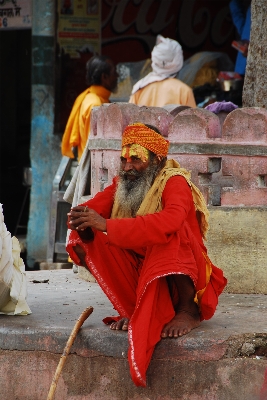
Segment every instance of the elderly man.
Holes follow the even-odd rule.
[[[66,249],[74,262],[89,269],[118,312],[119,316],[104,320],[113,330],[129,330],[129,360],[132,379],[136,385],[146,386],[146,372],[156,343],[162,338],[175,338],[186,334],[199,325],[201,320],[211,318],[217,306],[218,298],[226,283],[222,271],[213,265],[209,259],[203,241],[208,228],[208,212],[202,195],[190,180],[190,174],[174,160],[167,160],[169,142],[153,126],[137,123],[126,127],[122,139],[121,166],[119,176],[114,179],[112,184],[83,205],[72,208],[68,215],[71,231]]]
[[[192,107],[197,107],[192,89],[187,85],[176,78],[176,74],[179,72],[183,65],[183,54],[181,46],[177,41],[158,35],[156,43],[151,55],[152,65],[152,72],[136,83],[133,88],[129,102],[142,106],[149,106],[162,107],[168,104],[173,104],[184,105]]]
[[[69,118],[66,127],[62,140],[61,151],[62,149],[62,155],[64,155],[74,159],[73,148],[78,147],[78,159],[80,159],[85,148],[88,136],[89,135],[91,111],[93,107],[102,105],[104,103],[110,103],[109,98],[112,92],[116,90],[118,77],[115,66],[110,58],[106,56],[94,56],[86,63],[86,79],[89,87],[77,97],[74,104]]]

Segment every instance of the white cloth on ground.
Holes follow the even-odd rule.
[[[20,256],[20,251],[21,251],[19,242],[17,238],[11,236],[6,227],[4,220],[2,204],[0,204],[0,314],[15,315],[26,315],[32,313],[26,301],[27,293],[27,286],[25,272],[25,266],[23,261]]]
[[[152,66],[152,71],[133,86],[132,93],[133,94],[142,88],[153,82],[160,81],[171,77],[175,77],[178,72],[179,72],[183,65],[183,52],[181,46],[177,41],[158,35],[157,37],[156,44],[153,49],[151,54]]]

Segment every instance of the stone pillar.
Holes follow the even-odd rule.
[[[28,253],[27,262],[29,267],[32,268],[35,262],[45,260],[46,256],[49,228],[50,200],[52,188],[52,182],[59,164],[60,156],[60,138],[54,134],[54,121],[55,91],[54,87],[55,71],[55,45],[56,47],[55,29],[56,3],[53,1],[34,0],[33,6],[32,47],[32,112],[30,153],[32,172],[32,182],[30,204],[30,215],[28,224],[27,243],[27,249]]]

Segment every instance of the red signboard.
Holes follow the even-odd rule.
[[[150,52],[154,45],[157,34],[178,40],[184,51],[185,59],[199,51],[218,51],[225,52],[234,58],[236,54],[230,46],[235,34],[235,31],[230,14],[229,5],[230,0],[102,0],[102,53],[109,55],[117,62],[139,61],[150,57]]]

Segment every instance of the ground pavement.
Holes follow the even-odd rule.
[[[156,347],[147,375],[147,388],[136,388],[130,379],[127,357],[128,340],[125,332],[111,331],[101,320],[106,316],[117,315],[112,306],[97,284],[84,281],[71,270],[27,271],[28,289],[28,302],[33,314],[26,316],[0,316],[0,400],[45,400],[56,368],[63,350],[74,325],[82,311],[89,306],[94,306],[94,312],[84,323],[72,347],[58,382],[55,400],[83,400],[87,399],[120,400],[133,399],[168,400],[172,399],[193,400],[253,400],[260,399],[260,392],[264,379],[264,373],[267,367],[267,295],[222,294],[216,314],[211,320],[202,322],[200,326],[182,338],[162,340]]]

